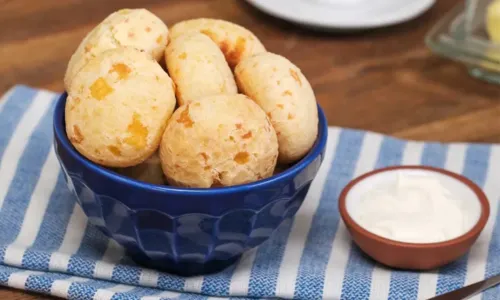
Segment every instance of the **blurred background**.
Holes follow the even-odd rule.
[[[63,92],[63,77],[68,60],[86,33],[112,12],[121,8],[147,8],[171,26],[178,21],[200,17],[218,18],[234,22],[246,27],[257,35],[269,51],[285,56],[297,65],[311,82],[319,102],[326,111],[330,125],[366,129],[406,138],[448,141],[481,141],[500,142],[500,107],[498,101],[500,90],[498,86],[471,77],[464,65],[437,55],[426,46],[425,37],[431,28],[460,2],[453,0],[438,0],[430,8],[409,21],[382,28],[359,30],[317,30],[270,16],[243,0],[140,0],[0,0],[0,94],[16,84],[21,84]]]

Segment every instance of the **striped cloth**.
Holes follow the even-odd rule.
[[[273,238],[259,248],[250,251],[235,265],[215,275],[184,278],[141,268],[124,256],[123,249],[91,226],[67,188],[52,147],[52,114],[58,94],[17,85],[7,93],[0,105],[0,284],[17,288],[73,299],[212,299],[227,297],[238,299],[258,298],[320,299],[423,299],[458,288],[500,272],[500,232],[496,226],[500,173],[500,146],[483,144],[446,144],[409,142],[377,134],[348,129],[330,128],[325,160],[297,217],[280,228]],[[456,262],[433,272],[420,273],[390,270],[369,260],[352,243],[337,211],[337,196],[351,178],[373,169],[396,164],[420,164],[442,167],[463,174],[484,188],[491,201],[492,215],[478,241],[467,255]],[[498,299],[499,289],[493,289],[480,296],[486,299]]]

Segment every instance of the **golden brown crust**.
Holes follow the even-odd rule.
[[[222,186],[229,186],[251,182],[272,176],[276,164],[278,153],[278,143],[275,131],[260,107],[244,95],[219,95],[198,100],[182,106],[174,113],[167,126],[160,147],[160,155],[164,172],[169,183],[177,186],[206,188]]]
[[[105,51],[95,58],[90,60],[74,78],[68,92],[65,115],[67,135],[75,148],[83,155],[89,159],[101,165],[112,167],[127,167],[136,165],[142,162],[152,155],[157,149],[168,120],[172,114],[175,106],[175,98],[173,88],[169,77],[152,57],[134,48],[123,47]]]
[[[237,94],[237,89],[233,74],[226,61],[221,51],[211,39],[201,33],[193,32],[189,32],[173,39],[167,47],[165,53],[166,64],[170,75],[175,83],[177,100],[180,105],[205,97],[221,94]]]
[[[318,131],[318,115],[315,95],[309,83],[298,67],[285,58],[281,56],[267,52],[243,60],[235,69],[235,76],[240,91],[248,96],[261,106],[271,121],[277,133],[279,142],[279,162],[285,164],[294,162],[302,158],[312,147],[316,139]]]
[[[175,38],[180,35],[191,31],[200,32],[208,36],[217,44],[224,54],[227,61],[232,69],[242,60],[246,58],[266,51],[265,47],[253,33],[247,29],[239,25],[227,21],[215,19],[202,18],[183,21],[176,24],[171,28],[171,37]]]
[[[109,15],[102,22],[86,35],[72,56],[68,64],[64,79],[66,91],[70,87],[72,79],[85,65],[90,60],[106,50],[124,46],[133,47],[146,52],[159,61],[163,56],[164,49],[168,41],[168,27],[155,15],[145,9],[123,9]]]

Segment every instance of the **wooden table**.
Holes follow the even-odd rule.
[[[327,114],[330,125],[358,128],[390,134],[400,137],[422,140],[485,142],[500,142],[500,87],[482,82],[470,77],[463,66],[432,54],[424,44],[424,36],[435,22],[455,4],[457,0],[439,0],[432,9],[420,17],[408,23],[380,30],[351,34],[313,32],[267,16],[240,0],[73,0],[0,0],[0,95],[11,86],[18,83],[62,92],[62,80],[68,59],[86,33],[109,13],[122,7],[146,7],[159,16],[169,25],[181,20],[198,17],[220,18],[236,22],[252,30],[264,43],[269,51],[286,56],[301,68],[312,84],[319,102]],[[0,289],[0,298],[5,299],[41,299],[21,292]]]

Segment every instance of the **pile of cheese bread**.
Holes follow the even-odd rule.
[[[269,177],[304,157],[312,147],[318,135],[318,110],[313,90],[299,68],[282,56],[268,52],[256,36],[244,27],[223,20],[211,19],[191,19],[175,24],[169,29],[161,19],[146,9],[122,9],[111,14],[86,35],[70,59],[64,79],[65,87],[68,94],[65,111],[66,132],[69,139],[78,152],[93,162],[139,180],[151,183],[196,188],[225,187],[253,182]]]

